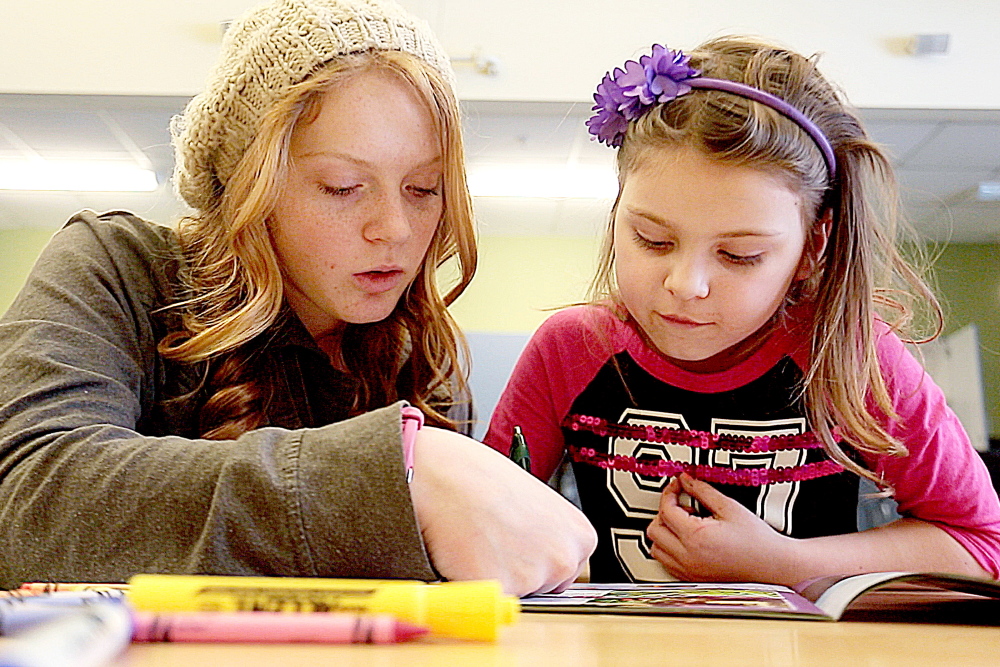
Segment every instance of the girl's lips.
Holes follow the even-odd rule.
[[[682,316],[662,314],[658,315],[665,321],[671,324],[694,328],[710,325],[710,322],[699,322]]]
[[[386,269],[378,269],[352,274],[361,290],[370,294],[377,295],[391,290],[396,287],[403,280],[405,275],[402,269],[396,268],[390,268]]]

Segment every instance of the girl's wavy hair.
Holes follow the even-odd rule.
[[[738,81],[776,95],[799,109],[821,129],[834,148],[838,167],[835,182],[831,183],[820,149],[799,126],[771,108],[730,93],[697,89],[651,109],[630,123],[616,158],[620,184],[659,148],[692,148],[719,162],[759,169],[778,176],[803,198],[808,237],[828,213],[833,221],[827,246],[809,278],[792,286],[781,311],[802,302],[812,309],[810,362],[801,386],[809,422],[834,461],[887,489],[884,483],[840,448],[834,427],[853,450],[878,455],[906,455],[905,446],[888,432],[874,415],[896,417],[879,364],[874,323],[878,316],[907,341],[924,342],[938,336],[943,325],[941,307],[915,267],[900,251],[906,226],[899,215],[898,190],[889,158],[866,134],[859,116],[816,68],[815,59],[749,38],[725,37],[708,41],[691,53],[691,65],[707,77]],[[611,301],[620,312],[622,308],[614,279],[613,210],[590,294],[593,303]],[[916,259],[923,263],[918,243],[912,243]],[[931,336],[920,335],[929,328]]]
[[[186,256],[185,287],[189,296],[180,303],[183,329],[167,335],[158,346],[163,357],[186,363],[207,362],[202,390],[209,396],[200,407],[199,429],[204,438],[231,438],[264,425],[272,391],[268,378],[256,373],[254,359],[266,351],[271,327],[280,319],[284,305],[282,269],[272,243],[267,221],[281,195],[290,165],[289,144],[296,125],[316,118],[324,93],[353,76],[377,71],[390,72],[409,85],[429,110],[439,137],[443,160],[443,215],[417,275],[387,319],[378,322],[346,325],[342,340],[343,360],[358,386],[348,413],[358,414],[404,399],[424,411],[429,424],[455,429],[456,423],[445,414],[452,406],[467,401],[468,391],[463,359],[468,358],[465,340],[446,309],[471,282],[477,262],[471,198],[466,184],[460,113],[450,83],[434,68],[406,52],[372,50],[338,58],[292,89],[264,115],[254,139],[213,207],[182,220],[178,231]],[[437,269],[449,261],[457,262],[455,283],[442,297],[436,278]]]

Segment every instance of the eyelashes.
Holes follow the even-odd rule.
[[[335,197],[345,197],[355,193],[361,189],[362,185],[354,185],[346,187],[332,186],[324,184],[319,184],[320,190],[325,194]],[[441,190],[440,186],[427,188],[412,186],[407,186],[406,190],[413,195],[420,198],[439,196]]]
[[[759,264],[763,258],[763,253],[759,253],[750,255],[740,255],[723,250],[719,250],[718,254],[724,261],[737,266],[753,266]],[[670,250],[673,246],[673,242],[667,241],[654,241],[645,237],[637,231],[633,231],[633,236],[634,240],[639,247],[646,250],[662,252]]]
[[[762,260],[763,255],[759,253],[754,255],[738,255],[724,251],[720,251],[720,254],[727,260],[734,264],[741,266],[750,266],[758,264]]]
[[[326,194],[337,197],[343,197],[355,193],[360,187],[360,185],[345,187],[329,186],[325,184],[320,184],[320,190]]]
[[[429,188],[423,188],[414,186],[410,186],[407,190],[420,197],[429,197],[438,196],[440,193],[440,186]]]
[[[667,242],[653,241],[641,235],[638,231],[634,231],[633,234],[634,239],[638,246],[644,249],[651,250],[662,250],[667,248]]]

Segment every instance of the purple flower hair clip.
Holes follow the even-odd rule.
[[[638,118],[654,105],[669,102],[695,88],[718,90],[753,100],[774,109],[799,125],[812,139],[820,149],[826,162],[830,181],[834,179],[836,172],[836,162],[833,148],[821,130],[799,110],[782,99],[759,89],[730,80],[701,77],[700,72],[689,65],[690,57],[679,50],[673,50],[655,43],[650,54],[641,56],[638,61],[629,60],[620,68],[606,74],[594,94],[594,115],[585,122],[590,132],[598,141],[617,148],[622,144],[629,122]]]
[[[629,60],[624,66],[606,74],[594,95],[595,104],[593,109],[596,113],[586,123],[591,134],[595,135],[599,141],[613,147],[621,146],[628,122],[640,117],[652,104],[668,102],[692,90],[689,79],[699,75],[698,71],[688,65],[689,56],[657,44],[652,47],[652,54],[642,56],[639,61]]]

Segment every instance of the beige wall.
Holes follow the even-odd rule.
[[[532,332],[550,313],[550,309],[584,300],[593,273],[600,239],[572,237],[485,237],[480,239],[480,256],[477,274],[471,285],[452,307],[453,315],[464,330],[496,332]]]
[[[939,294],[946,312],[946,334],[970,324],[977,324],[980,340],[980,349],[989,433],[993,439],[1000,439],[1000,244],[953,244],[945,247],[935,266]]]
[[[0,255],[0,312],[5,312],[12,302],[41,250],[55,231],[51,229],[0,229],[0,248],[4,249]]]

